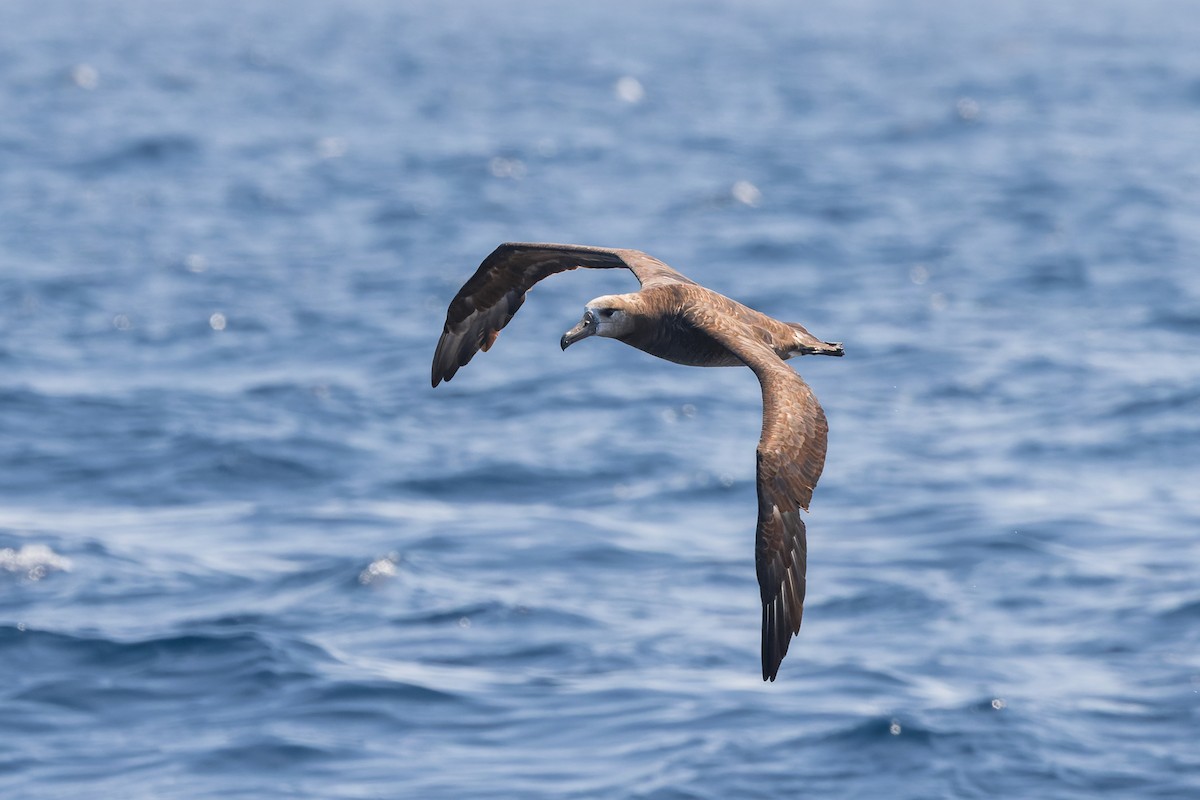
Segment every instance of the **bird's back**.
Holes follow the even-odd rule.
[[[703,307],[706,325],[727,325],[740,323],[739,327],[768,345],[784,360],[796,354],[796,348],[803,337],[813,338],[800,325],[779,321],[702,286],[677,284],[646,289],[637,294],[644,300],[646,311],[632,333],[621,340],[656,357],[684,365],[705,367],[744,366],[743,361],[698,326],[685,319],[682,310],[686,307]]]

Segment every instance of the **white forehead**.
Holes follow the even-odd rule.
[[[607,308],[620,307],[622,304],[618,296],[610,295],[605,295],[593,299],[586,304],[586,308]]]

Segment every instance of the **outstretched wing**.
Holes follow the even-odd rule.
[[[640,251],[564,244],[536,243],[504,243],[486,258],[472,277],[464,284],[450,304],[444,328],[435,351],[432,367],[432,384],[435,388],[443,379],[447,381],[480,350],[488,350],[495,341],[499,332],[512,318],[523,303],[527,292],[539,281],[553,274],[578,268],[626,268],[633,272],[643,287],[672,283],[694,283],[664,263]]]
[[[805,525],[798,510],[807,509],[824,464],[828,429],[825,415],[810,387],[746,324],[704,307],[692,307],[685,311],[685,319],[722,344],[754,371],[761,384],[764,408],[762,432],[757,451],[758,516],[756,542],[756,565],[763,607],[762,624],[762,679],[774,681],[792,636],[800,630],[805,592],[807,551]]]

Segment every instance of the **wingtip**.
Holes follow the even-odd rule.
[[[783,658],[783,654],[776,652],[770,652],[764,651],[762,655],[762,673],[764,682],[775,682],[782,663]]]
[[[772,600],[763,605],[763,618],[761,654],[763,677],[764,682],[774,682],[776,678],[787,649],[787,638],[781,634],[779,612],[779,608],[776,601]]]

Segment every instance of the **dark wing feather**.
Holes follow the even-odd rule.
[[[462,287],[450,304],[443,332],[435,350],[432,367],[432,385],[436,387],[443,379],[447,381],[480,350],[488,350],[502,329],[512,318],[524,302],[526,293],[539,281],[553,274],[578,268],[626,268],[633,272],[643,287],[674,283],[693,283],[664,263],[640,251],[564,244],[534,243],[504,243],[486,258],[475,273]]]
[[[763,607],[762,626],[762,664],[764,680],[774,680],[791,639],[799,631],[802,619],[807,555],[806,528],[798,510],[807,509],[824,464],[828,429],[825,415],[810,387],[765,344],[748,325],[704,307],[692,307],[685,312],[685,319],[718,341],[751,368],[760,380],[764,404],[762,433],[757,451],[758,516],[756,542],[756,565]]]

